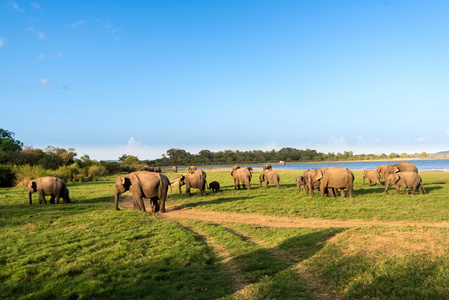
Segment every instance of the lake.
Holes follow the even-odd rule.
[[[426,159],[422,160],[412,160],[378,161],[368,161],[346,162],[333,162],[311,163],[302,163],[281,165],[277,164],[272,164],[273,169],[284,170],[305,170],[315,168],[319,168],[335,166],[345,167],[346,168],[355,170],[368,169],[376,169],[377,166],[387,164],[394,164],[400,162],[408,162],[414,164],[418,169],[418,171],[426,171],[435,170],[449,172],[449,159]],[[264,165],[244,165],[246,166],[250,166],[254,168],[260,168]]]

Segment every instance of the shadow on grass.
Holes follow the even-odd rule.
[[[249,253],[234,257],[223,264],[224,270],[231,270],[238,266],[239,272],[244,278],[245,286],[253,285],[250,289],[252,295],[256,298],[260,297],[271,299],[284,298],[286,297],[296,299],[313,298],[307,286],[311,283],[306,282],[304,278],[300,278],[297,273],[293,268],[299,263],[315,255],[325,246],[327,241],[336,235],[347,229],[343,228],[335,228],[325,229],[310,233],[300,235],[287,239],[279,245],[273,248],[266,248],[260,247],[252,242],[249,237],[242,235],[227,227],[224,229],[233,235],[237,236],[246,243],[251,244],[258,249]],[[188,227],[182,227],[196,235],[195,231]],[[206,238],[197,234],[199,238],[206,244]],[[263,231],[264,227],[253,227]]]
[[[226,197],[205,201],[201,201],[201,198],[200,200],[196,202],[188,203],[177,206],[176,206],[171,210],[179,210],[187,208],[194,208],[199,206],[215,204],[219,204],[237,201],[240,201],[260,197],[260,195],[256,196],[250,197]]]

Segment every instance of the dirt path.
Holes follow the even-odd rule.
[[[254,214],[226,213],[222,212],[204,211],[189,209],[180,209],[168,206],[165,214],[161,214],[162,217],[188,219],[218,223],[229,222],[233,222],[265,226],[278,227],[298,227],[321,228],[342,228],[368,226],[377,226],[426,227],[449,228],[449,222],[423,222],[401,221],[384,222],[380,221],[348,220],[349,221],[339,220],[309,219],[284,217],[268,216]],[[121,207],[129,209],[133,209],[133,200],[132,195],[128,195],[121,203]],[[144,200],[146,208],[150,207],[149,201]]]

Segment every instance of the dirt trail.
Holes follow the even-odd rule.
[[[253,214],[216,212],[210,211],[202,211],[190,209],[180,209],[176,207],[167,206],[166,213],[160,215],[167,218],[175,218],[190,219],[217,223],[228,222],[232,222],[275,227],[298,227],[321,228],[342,228],[368,226],[377,226],[426,227],[449,228],[449,222],[423,222],[401,221],[386,222],[378,221],[350,220],[346,221],[342,220],[334,220],[314,219],[296,218],[284,217],[268,216]],[[132,195],[128,195],[120,204],[120,206],[129,209],[133,209],[133,200]],[[149,200],[144,200],[146,208],[150,207]]]

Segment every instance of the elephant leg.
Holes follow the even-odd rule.
[[[341,188],[341,196],[339,197],[344,198],[345,198],[345,193],[344,188]]]
[[[247,190],[251,190],[251,186],[249,181],[247,184]]]
[[[56,196],[52,195],[51,194],[50,201],[49,200],[50,204],[55,204],[55,197]],[[58,199],[59,201],[59,198]]]
[[[146,211],[145,207],[142,197],[139,195],[133,195],[134,201],[136,205],[139,209],[139,210],[147,212]]]
[[[402,188],[402,192],[405,196],[407,194],[406,190],[406,186],[404,185]]]
[[[47,204],[44,194],[41,192],[40,191],[38,196],[39,204]]]
[[[421,185],[419,185],[418,190],[419,190],[419,194],[421,195],[425,194],[423,188],[422,189]]]
[[[158,212],[160,209],[158,201],[159,198],[157,197],[154,197],[150,198],[151,207],[151,211],[154,212]]]
[[[396,186],[396,193],[399,194],[400,194],[400,188],[397,184]]]

